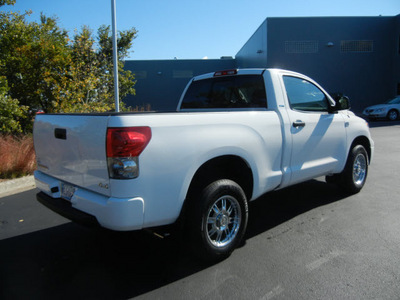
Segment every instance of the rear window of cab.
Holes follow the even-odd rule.
[[[237,75],[235,76],[224,76],[222,77],[205,79],[192,82],[185,95],[181,105],[181,109],[212,109],[235,108],[267,108],[267,103],[266,94],[263,77],[260,75]]]

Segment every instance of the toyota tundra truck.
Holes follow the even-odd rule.
[[[350,111],[348,98],[344,97],[334,99],[315,81],[299,73],[277,69],[235,69],[206,74],[192,78],[184,91],[175,112],[68,114],[37,114],[34,126],[34,142],[38,167],[34,175],[38,192],[37,199],[47,207],[72,220],[97,224],[108,229],[119,231],[138,230],[183,222],[181,227],[197,255],[208,260],[217,260],[227,257],[238,245],[245,234],[248,218],[248,203],[266,193],[322,176],[348,193],[358,193],[366,182],[368,167],[375,151],[367,123]]]

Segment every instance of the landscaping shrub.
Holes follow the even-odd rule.
[[[0,179],[8,179],[20,177],[27,175],[31,175],[36,168],[36,164],[35,153],[33,143],[33,139],[31,135],[20,136],[4,135],[0,135]]]

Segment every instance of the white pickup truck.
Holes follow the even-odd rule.
[[[37,158],[36,185],[41,191],[37,196],[38,200],[51,209],[73,220],[94,222],[106,228],[120,231],[137,230],[175,223],[180,220],[195,252],[203,258],[214,260],[226,257],[235,249],[245,233],[248,217],[248,203],[266,193],[321,176],[326,176],[327,181],[336,183],[349,193],[358,193],[365,183],[369,164],[373,156],[374,146],[367,123],[350,112],[348,98],[334,99],[312,79],[298,73],[277,69],[241,69],[221,71],[198,76],[190,80],[179,102],[177,112],[148,113],[60,114],[42,114],[37,116],[34,125],[34,141]]]

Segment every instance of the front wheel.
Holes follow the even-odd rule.
[[[241,187],[233,181],[224,179],[213,182],[203,189],[198,196],[191,200],[191,207],[188,218],[191,240],[193,249],[196,255],[202,259],[208,261],[215,261],[223,259],[230,255],[233,250],[238,246],[242,239],[246,230],[248,217],[248,208],[246,196]]]
[[[340,179],[339,184],[348,192],[352,194],[358,193],[362,188],[365,184],[368,172],[368,155],[365,149],[362,145],[357,145],[352,148],[349,154],[344,171],[340,175]]]

